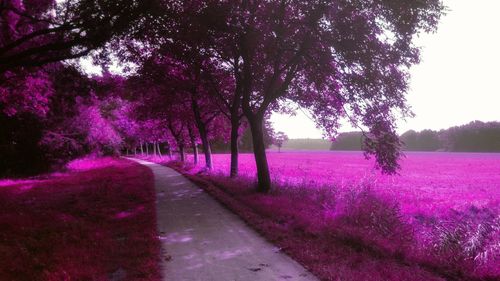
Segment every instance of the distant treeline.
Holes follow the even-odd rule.
[[[336,139],[331,143],[330,150],[337,150],[358,151],[362,149],[363,143],[363,136],[362,132],[345,132],[347,133],[342,133],[338,135]]]
[[[303,138],[305,139],[291,139],[284,141],[280,151],[287,150],[311,150],[326,151],[330,149],[331,144],[331,140]],[[278,147],[274,143],[276,133],[272,127],[271,123],[267,121],[264,125],[264,144],[267,149],[278,150]],[[238,146],[240,152],[247,153],[253,151],[252,142],[252,137],[250,129],[246,128],[239,139]],[[220,139],[213,142],[212,145],[212,151],[218,153],[230,153],[230,145],[227,140]]]
[[[439,151],[462,152],[500,152],[500,122],[487,122],[475,121],[468,124],[438,131],[428,130],[418,131],[410,130],[402,134],[400,138],[404,144],[403,149],[409,151]],[[363,140],[363,134],[360,132],[346,132],[339,135],[334,142],[322,139],[290,139],[283,144],[281,150],[316,150],[321,151],[330,150],[357,151],[362,150]],[[247,128],[243,133],[239,141],[239,148],[241,152],[252,152],[251,132]],[[276,146],[272,145],[272,136],[274,132],[270,124],[266,124],[265,129],[265,146],[271,149],[277,150]],[[229,144],[224,139],[213,143],[212,151],[219,152],[229,152]]]
[[[465,125],[452,127],[448,129],[438,131],[428,130],[424,130],[419,132],[412,130],[407,131],[400,136],[403,143],[403,149],[409,151],[439,151],[462,152],[500,152],[500,122],[487,122],[475,121]],[[331,145],[330,150],[361,150],[363,143],[363,136],[361,132],[350,132],[340,134],[336,140]]]
[[[239,153],[240,152],[246,153],[253,152],[253,145],[251,131],[249,127],[246,127],[239,139],[238,144]],[[220,138],[213,141],[211,144],[212,151],[216,153],[230,153],[230,145],[229,141]],[[271,147],[273,142],[273,136],[275,133],[270,122],[267,119],[264,124],[264,144],[266,148]]]
[[[290,139],[285,142],[284,143],[281,149],[282,150],[329,150],[331,145],[331,141],[327,140],[319,139]],[[271,146],[271,149],[278,149],[274,146]]]

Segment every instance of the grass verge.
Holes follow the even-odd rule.
[[[153,175],[148,168],[127,160],[108,158],[80,160],[70,163],[66,172],[38,179],[10,181],[4,180],[0,182],[0,280],[160,280],[158,261],[160,247],[156,232],[155,197]]]

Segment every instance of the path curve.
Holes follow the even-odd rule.
[[[138,159],[128,158],[152,169],[155,177],[155,184],[157,199],[157,215],[158,227],[163,253],[167,252],[168,256],[161,259],[161,272],[164,280],[175,281],[231,281],[314,280],[318,280],[298,263],[280,251],[248,226],[238,217],[222,206],[205,192],[173,169]]]

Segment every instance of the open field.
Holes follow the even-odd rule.
[[[473,205],[477,207],[498,206],[500,201],[500,153],[442,153],[406,152],[406,157],[402,159],[400,175],[387,176],[374,169],[373,160],[366,160],[361,152],[268,152],[268,159],[272,175],[275,181],[296,186],[312,186],[325,185],[345,189],[364,181],[371,183],[373,188],[379,192],[386,193],[397,199],[405,213],[416,214],[429,211],[433,213],[449,210],[450,208],[463,209]],[[240,174],[249,177],[255,177],[255,164],[252,154],[240,154]],[[214,165],[217,172],[228,174],[230,159],[230,154],[216,154],[214,158]]]
[[[399,175],[387,176],[374,169],[373,160],[366,160],[361,152],[268,152],[269,165],[274,182],[274,190],[269,194],[259,194],[254,191],[255,166],[252,154],[240,154],[240,177],[236,179],[227,179],[231,155],[225,154],[214,155],[215,172],[209,173],[198,173],[203,165],[203,156],[197,168],[189,164],[193,158],[188,158],[188,165],[172,162],[165,158],[152,160],[177,168],[243,218],[251,225],[322,279],[327,280],[443,280],[498,280],[500,253],[500,154],[462,153],[407,153],[401,164],[402,168]]]
[[[155,195],[153,185],[153,175],[149,169],[126,160],[105,158],[101,159],[85,159],[72,162],[68,166],[68,171],[30,180],[0,180],[0,280],[160,280],[157,258],[159,254],[159,243],[156,232]]]
[[[256,193],[254,187],[255,168],[251,154],[240,154],[240,178],[228,179],[229,155],[215,155],[215,173],[199,173],[202,163],[197,168],[177,162],[171,162],[166,158],[148,158],[154,161],[176,168],[244,219],[248,223],[323,280],[468,280],[498,280],[500,253],[500,211],[498,207],[500,180],[500,154],[488,154],[408,153],[402,164],[401,174],[397,176],[386,176],[373,169],[373,160],[367,162],[360,152],[298,152],[276,153],[270,152],[268,157],[274,180],[274,190],[268,194]]]

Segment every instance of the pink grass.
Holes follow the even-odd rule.
[[[125,160],[106,158],[81,160],[70,163],[68,172],[38,180],[10,181],[0,181],[0,280],[109,280],[115,278],[122,280],[159,280],[159,271],[157,262],[159,254],[159,245],[156,236],[155,197],[152,173],[147,168]]]
[[[390,176],[383,175],[373,168],[373,160],[365,160],[361,152],[288,152],[282,153],[268,152],[268,159],[270,168],[274,181],[282,184],[296,186],[327,186],[343,189],[347,188],[362,181],[370,181],[377,192],[388,194],[399,202],[404,213],[414,214],[423,213],[435,213],[446,212],[451,208],[463,210],[472,205],[479,207],[500,205],[500,153],[442,153],[406,152],[406,157],[402,159],[400,175]],[[240,175],[251,178],[255,177],[255,163],[252,154],[240,154]],[[214,159],[215,172],[227,175],[229,171],[230,154],[215,154]],[[203,156],[200,162],[199,167],[203,167]]]
[[[498,195],[500,155],[476,154],[435,154],[417,153],[409,155],[404,161],[401,176],[384,176],[371,170],[370,161],[365,161],[359,153],[269,153],[270,165],[275,174],[280,171],[274,181],[275,188],[271,194],[265,195],[254,192],[254,169],[250,155],[243,155],[241,165],[242,176],[235,180],[229,179],[225,176],[229,161],[228,155],[215,155],[216,171],[212,174],[200,173],[203,169],[154,158],[150,159],[176,168],[240,216],[252,226],[323,280],[498,280],[500,274],[498,244],[500,240],[500,229],[487,232],[487,236],[471,252],[469,242],[477,230],[484,226],[499,227]],[[488,252],[491,256],[483,262],[476,258],[481,252]],[[456,237],[451,240],[443,237]]]

